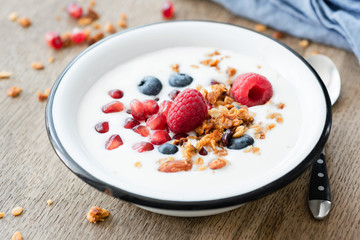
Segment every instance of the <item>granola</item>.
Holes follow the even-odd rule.
[[[87,218],[89,222],[94,223],[98,223],[96,222],[102,221],[110,215],[110,212],[103,208],[102,210],[101,208],[97,206],[93,206],[89,211],[87,214]]]

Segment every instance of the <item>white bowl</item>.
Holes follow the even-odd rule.
[[[325,144],[331,128],[331,105],[327,91],[318,75],[304,59],[287,46],[265,35],[237,26],[221,23],[201,21],[176,21],[148,25],[128,30],[111,36],[91,46],[74,59],[65,69],[55,83],[50,93],[46,109],[46,125],[49,138],[57,154],[69,169],[86,182],[99,190],[153,212],[177,216],[201,216],[215,214],[233,209],[249,201],[257,199],[275,191],[289,183],[297,177],[317,158]],[[268,169],[267,173],[252,176],[251,184],[244,186],[238,191],[220,198],[193,199],[189,200],[182,198],[165,199],[157,196],[157,190],[152,191],[151,196],[144,193],[139,185],[132,185],[131,180],[123,181],[112,177],[110,173],[96,162],[83,145],[77,126],[77,113],[80,102],[88,90],[100,77],[120,64],[143,54],[167,48],[180,46],[189,46],[210,47],[216,49],[227,49],[260,60],[270,66],[292,83],[300,100],[301,122],[299,128],[301,132],[295,145],[286,158],[278,161],[282,163]]]

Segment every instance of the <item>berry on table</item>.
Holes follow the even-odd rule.
[[[104,106],[103,105],[102,111],[105,113],[109,113],[120,112],[124,109],[124,105],[121,102],[117,101],[113,101],[109,103]]]
[[[134,119],[141,121],[145,120],[147,116],[147,113],[144,105],[143,104],[143,103],[136,99],[135,99],[131,101],[130,105],[131,109],[131,113]]]
[[[73,18],[77,19],[81,17],[83,13],[82,7],[79,4],[75,3],[70,3],[66,8],[67,11],[69,15]]]
[[[72,33],[71,35],[71,39],[74,43],[79,44],[83,43],[86,39],[86,35],[85,34],[82,30],[75,28]]]
[[[112,150],[117,148],[122,145],[123,145],[123,143],[121,137],[118,135],[115,134],[111,136],[107,142],[106,141],[105,148],[108,150]]]
[[[165,1],[162,6],[162,14],[165,19],[169,19],[173,17],[175,11],[173,3],[170,1]]]
[[[108,93],[111,97],[115,99],[119,99],[123,97],[123,91],[122,91],[118,89],[112,89],[114,90],[110,90]]]
[[[165,143],[160,146],[159,145],[158,151],[163,154],[168,154],[166,155],[175,154],[177,151],[178,153],[178,147],[172,144],[166,143]]]
[[[100,122],[95,125],[95,130],[100,133],[105,133],[109,131],[109,126],[108,122]]]
[[[230,140],[227,146],[230,149],[238,149],[236,150],[242,149],[250,145],[253,145],[254,143],[254,139],[250,136],[246,134],[239,138],[234,138],[230,139]]]
[[[63,46],[63,42],[60,36],[57,32],[52,31],[47,33],[46,32],[45,39],[47,43],[50,47],[55,49],[59,49]]]
[[[152,96],[159,94],[162,88],[162,84],[161,84],[160,80],[152,76],[147,76],[142,79],[138,85],[138,88],[140,92],[146,95],[154,95]]]
[[[178,95],[168,112],[167,122],[170,129],[175,133],[182,133],[191,131],[205,120],[208,114],[207,106],[206,101],[203,96],[200,92],[194,89],[186,89]]]
[[[248,107],[265,104],[272,97],[273,93],[272,85],[267,79],[267,78],[259,74],[255,73],[246,73],[238,76],[235,80],[232,86],[231,90],[231,94],[238,103],[245,105]]]
[[[154,115],[147,119],[146,122],[146,126],[150,128],[152,130],[164,130],[167,123],[167,121],[166,117],[163,113],[159,113],[159,114]]]
[[[137,120],[133,118],[130,117],[125,119],[124,128],[129,129],[131,129],[138,125],[140,125],[140,122]]]
[[[159,106],[155,100],[147,100],[143,102],[143,104],[148,115],[152,115],[157,113],[159,110]]]
[[[160,145],[170,140],[172,140],[167,132],[168,131],[162,130],[157,130],[153,132],[152,132],[150,136],[150,142],[155,145]]]
[[[147,142],[139,142],[141,143],[137,143],[132,146],[132,150],[133,149],[137,151],[140,153],[147,151],[151,151],[155,148],[154,147],[151,143]]]
[[[175,87],[184,87],[190,85],[192,83],[193,79],[192,77],[186,74],[182,73],[175,73],[171,75],[168,81],[169,81],[170,86]]]

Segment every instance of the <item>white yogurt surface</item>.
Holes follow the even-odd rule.
[[[118,187],[131,192],[149,197],[171,200],[189,201],[218,199],[236,195],[248,189],[254,189],[260,187],[255,185],[258,178],[266,178],[283,165],[291,156],[291,150],[297,141],[301,127],[301,114],[297,95],[290,82],[285,79],[273,69],[262,62],[227,50],[217,49],[222,55],[212,57],[213,59],[228,56],[219,63],[221,74],[216,69],[201,65],[200,61],[210,58],[205,55],[215,51],[210,48],[188,47],[178,47],[150,53],[131,60],[117,67],[103,76],[92,86],[84,97],[79,107],[78,116],[78,125],[83,144],[93,158],[88,161],[93,161],[111,176]],[[174,155],[164,155],[157,151],[158,146],[151,152],[138,153],[131,148],[133,144],[149,140],[129,129],[125,129],[123,125],[126,118],[131,117],[125,110],[119,113],[104,114],[101,109],[104,105],[114,100],[108,94],[108,90],[119,89],[124,92],[124,97],[120,100],[128,110],[130,101],[136,98],[142,101],[148,99],[160,98],[159,104],[164,100],[169,100],[168,93],[175,88],[171,87],[168,83],[168,78],[173,73],[170,64],[179,64],[179,72],[188,74],[194,78],[193,83],[186,87],[177,89],[194,88],[199,84],[204,88],[209,88],[211,79],[225,83],[228,78],[225,72],[228,67],[236,68],[237,72],[233,79],[241,73],[254,72],[264,75],[272,84],[274,94],[271,100],[273,104],[251,107],[250,111],[255,113],[255,123],[275,123],[276,127],[266,133],[266,138],[262,140],[255,139],[255,146],[260,148],[261,155],[246,153],[242,150],[228,150],[228,155],[224,157],[229,163],[226,167],[214,171],[210,169],[197,172],[195,164],[192,170],[186,172],[168,173],[162,173],[157,171],[159,159],[172,156],[176,159],[183,159],[180,150]],[[138,91],[137,84],[145,76],[155,76],[162,82],[163,86],[162,90],[158,96],[146,96]],[[120,134],[124,144],[118,148],[110,151],[105,149],[105,143],[112,134]],[[110,130],[102,135],[95,131],[94,126],[100,121],[109,121]],[[281,113],[285,121],[279,125],[274,119],[266,119],[267,114],[276,112]],[[201,156],[204,160],[204,165],[216,158],[212,153],[207,156]],[[285,108],[281,110],[276,107],[275,103],[285,103]],[[138,168],[133,165],[137,162],[141,162],[142,167]],[[190,67],[197,64],[198,69]],[[247,134],[253,135],[251,129]]]

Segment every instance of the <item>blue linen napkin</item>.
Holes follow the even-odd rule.
[[[288,33],[294,36],[308,39],[325,44],[345,49],[354,52],[360,62],[360,0],[211,0],[222,5],[234,14],[242,16],[284,32]]]

